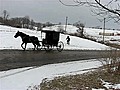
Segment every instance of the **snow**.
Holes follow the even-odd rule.
[[[87,69],[91,70],[95,70],[92,68],[96,68],[102,65],[101,64],[100,62],[95,60],[95,59],[91,60],[77,61],[64,63],[54,64],[46,65],[39,67],[35,67],[31,68],[33,67],[18,69],[12,70],[0,72],[0,90],[25,90],[30,86],[39,85],[42,81],[42,80],[46,78],[51,79],[52,79],[57,76],[70,75],[76,74],[80,74],[84,73],[88,71]]]
[[[58,76],[69,75],[80,74],[93,70],[98,67],[102,64],[98,61],[94,59],[90,60],[87,60],[70,62],[64,63],[52,64],[46,65],[39,67],[31,67],[23,68],[0,72],[0,90],[25,90],[28,88],[30,89],[29,85],[30,86],[39,85],[42,81],[44,79],[53,79],[53,78]],[[22,42],[20,37],[18,38],[14,38],[15,33],[19,30],[20,31],[32,36],[36,36],[41,42],[42,38],[40,37],[45,37],[43,36],[45,35],[41,36],[41,32],[39,31],[34,30],[34,31],[28,29],[18,28],[12,28],[14,27],[0,25],[0,50],[5,49],[22,49],[20,45]],[[73,36],[70,36],[71,42],[70,40],[70,45],[67,45],[66,40],[67,34],[60,34],[60,41],[62,41],[63,42],[65,46],[64,49],[73,50],[105,50],[109,48],[108,46],[98,43],[88,40]],[[94,29],[86,28],[84,33],[87,35],[91,36],[98,39],[100,37],[98,33],[102,31],[99,29]],[[68,27],[67,25],[67,33],[76,33],[78,29],[79,28],[74,27],[69,25]],[[64,24],[63,26],[55,26],[48,28],[44,28],[48,30],[50,30],[48,29],[55,30],[60,28],[64,28]],[[33,48],[33,46],[32,44],[28,44],[26,49]],[[114,86],[117,88],[120,88],[120,84]],[[105,37],[110,40],[111,38],[111,37]],[[102,89],[92,89],[95,90],[104,90]],[[118,33],[120,32],[116,31],[114,32]],[[114,38],[116,38],[119,39],[118,36]],[[107,84],[105,84],[106,86],[107,88]],[[115,37],[112,37],[113,38]]]
[[[111,89],[109,88],[114,89],[120,89],[120,84],[116,84],[114,85],[108,82],[105,82],[105,81],[101,79],[103,86],[107,88],[107,89]]]
[[[42,41],[42,38],[40,38],[45,36],[44,35],[43,33],[41,37],[41,31],[32,30],[20,28],[19,30],[19,28],[15,28],[6,26],[0,25],[0,49],[22,49],[21,46],[22,41],[20,37],[16,38],[14,38],[14,34],[15,35],[17,31],[20,31],[29,35],[38,37],[39,41]],[[71,42],[70,40],[70,45],[67,45],[66,41],[66,37],[69,35],[66,34],[60,34],[60,42],[61,40],[64,44],[64,49],[76,50],[80,49],[78,50],[105,50],[110,47],[107,46],[99,43],[97,43],[93,41],[88,40],[81,38],[73,36],[70,36]],[[68,26],[66,27],[68,27],[67,32],[70,33],[76,32],[77,28],[76,27]],[[31,44],[27,44],[27,48],[33,48],[33,45]],[[55,27],[54,27],[53,30],[57,28]]]
[[[112,35],[105,35],[104,37],[104,41],[108,43],[111,43],[120,44],[120,31],[116,30],[105,30],[105,34],[114,34]],[[99,33],[103,33],[103,29],[87,28],[85,28],[84,31],[85,36],[87,36],[87,37],[95,39],[97,41],[102,41],[103,39],[103,35],[99,35]],[[114,40],[116,41],[111,41]]]
[[[97,68],[101,66],[101,63],[95,59],[92,59],[90,60],[76,61],[64,63],[52,64],[42,66],[38,67],[32,67],[16,69],[7,71],[4,71],[0,72],[0,90],[27,90],[27,89],[31,90],[31,88],[32,88],[36,85],[40,85],[40,84],[44,78],[45,79],[50,80],[54,78],[55,77],[69,75],[73,75],[80,74],[90,71],[95,70],[95,68]],[[116,84],[114,85],[110,84],[107,82],[105,82],[102,80],[105,87],[109,89],[109,88],[114,87],[114,88],[119,89],[120,88],[120,84]],[[94,90],[105,90],[103,89],[91,89]]]

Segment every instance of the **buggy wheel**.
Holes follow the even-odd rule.
[[[60,53],[64,48],[64,45],[62,41],[60,41],[59,43],[58,41],[57,49]]]

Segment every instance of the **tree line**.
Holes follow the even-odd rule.
[[[1,17],[0,18],[0,24],[6,25],[19,28],[24,28],[31,29],[35,29],[36,26],[37,30],[42,30],[43,27],[50,26],[55,25],[49,22],[44,23],[36,22],[32,19],[31,20],[29,16],[19,17],[9,18],[10,15],[9,14],[7,10],[4,10]]]

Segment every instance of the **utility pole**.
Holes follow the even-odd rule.
[[[105,31],[105,19],[107,18],[104,18],[104,22],[103,33],[103,44],[105,40],[104,41]]]
[[[66,17],[66,22],[65,27],[65,31],[66,33],[67,25],[68,17]]]

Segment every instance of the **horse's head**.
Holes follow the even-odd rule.
[[[15,35],[14,37],[17,38],[19,35],[20,37],[20,32],[18,31]]]

